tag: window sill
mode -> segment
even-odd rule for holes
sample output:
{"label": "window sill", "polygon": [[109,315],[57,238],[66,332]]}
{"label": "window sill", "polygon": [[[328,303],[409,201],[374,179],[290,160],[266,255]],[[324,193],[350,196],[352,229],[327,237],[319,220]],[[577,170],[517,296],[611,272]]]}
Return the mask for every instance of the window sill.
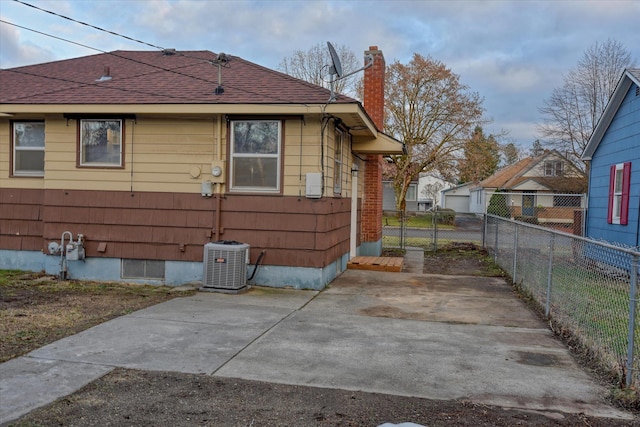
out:
{"label": "window sill", "polygon": [[36,175],[18,174],[11,174],[10,173],[9,178],[33,178],[42,179],[44,178],[44,174],[40,175]]}

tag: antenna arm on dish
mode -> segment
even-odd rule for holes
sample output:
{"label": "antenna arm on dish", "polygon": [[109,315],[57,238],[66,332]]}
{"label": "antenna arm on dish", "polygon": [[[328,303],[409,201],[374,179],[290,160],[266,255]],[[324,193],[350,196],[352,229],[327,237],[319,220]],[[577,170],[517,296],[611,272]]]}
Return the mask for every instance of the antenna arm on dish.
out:
{"label": "antenna arm on dish", "polygon": [[342,76],[334,78],[333,82],[334,81],[336,81],[341,80],[355,74],[359,72],[367,69],[374,65],[374,59],[373,55],[369,54],[366,57],[366,58],[368,62],[362,67],[356,70]]}

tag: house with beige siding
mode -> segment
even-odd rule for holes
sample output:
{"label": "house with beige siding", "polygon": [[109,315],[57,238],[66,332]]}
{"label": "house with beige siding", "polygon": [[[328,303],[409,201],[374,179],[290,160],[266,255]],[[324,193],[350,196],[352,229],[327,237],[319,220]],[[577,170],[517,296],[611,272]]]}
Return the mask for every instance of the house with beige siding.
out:
{"label": "house with beige siding", "polygon": [[586,190],[586,175],[566,157],[556,150],[545,150],[537,155],[531,156],[498,170],[492,175],[478,183],[471,183],[468,187],[470,212],[482,214],[487,212],[492,196],[499,192],[498,198],[505,199],[503,205],[508,208],[510,217],[551,224],[562,224],[569,228],[573,225],[575,212],[582,211],[585,207],[583,194]]}
{"label": "house with beige siding", "polygon": [[380,255],[382,237],[381,216],[382,207],[381,164],[383,154],[402,153],[402,144],[382,133],[384,65],[383,53],[374,46],[364,53],[374,57],[374,65],[365,70],[365,105],[342,94],[332,98],[330,91],[237,57],[205,51],[119,51],[4,70],[0,70],[0,268],[59,273],[61,263],[54,246],[76,243],[84,250],[84,260],[65,262],[69,278],[132,281],[175,285],[203,279],[203,246],[210,242],[233,241],[249,245],[249,264],[254,264],[262,253],[260,266],[252,282],[257,285],[321,289],[345,269],[348,259],[356,255]]}

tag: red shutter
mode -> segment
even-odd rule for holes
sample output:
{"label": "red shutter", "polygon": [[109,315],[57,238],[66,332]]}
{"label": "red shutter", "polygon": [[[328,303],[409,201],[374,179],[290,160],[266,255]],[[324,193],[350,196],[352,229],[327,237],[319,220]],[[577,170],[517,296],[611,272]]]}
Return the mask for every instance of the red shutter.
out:
{"label": "red shutter", "polygon": [[623,176],[621,206],[621,210],[620,225],[627,225],[628,223],[629,200],[630,186],[631,162],[625,162],[623,166]]}
{"label": "red shutter", "polygon": [[610,168],[610,180],[608,202],[607,223],[612,224],[613,222],[613,209],[614,201],[615,185],[616,165],[612,165]]}

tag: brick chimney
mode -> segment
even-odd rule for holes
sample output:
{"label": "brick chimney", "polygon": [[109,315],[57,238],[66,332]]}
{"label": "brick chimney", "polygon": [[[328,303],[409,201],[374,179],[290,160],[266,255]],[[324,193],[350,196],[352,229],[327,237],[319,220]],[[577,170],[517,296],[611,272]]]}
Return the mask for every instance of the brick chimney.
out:
{"label": "brick chimney", "polygon": [[[366,159],[364,182],[364,193],[362,205],[361,254],[371,256],[380,256],[382,247],[382,203],[383,199],[382,180],[382,155],[368,155]],[[380,132],[383,130],[384,118],[384,100],[385,60],[381,50],[376,46],[370,46],[364,55],[372,55],[374,59],[374,65],[364,71],[364,108]]]}

